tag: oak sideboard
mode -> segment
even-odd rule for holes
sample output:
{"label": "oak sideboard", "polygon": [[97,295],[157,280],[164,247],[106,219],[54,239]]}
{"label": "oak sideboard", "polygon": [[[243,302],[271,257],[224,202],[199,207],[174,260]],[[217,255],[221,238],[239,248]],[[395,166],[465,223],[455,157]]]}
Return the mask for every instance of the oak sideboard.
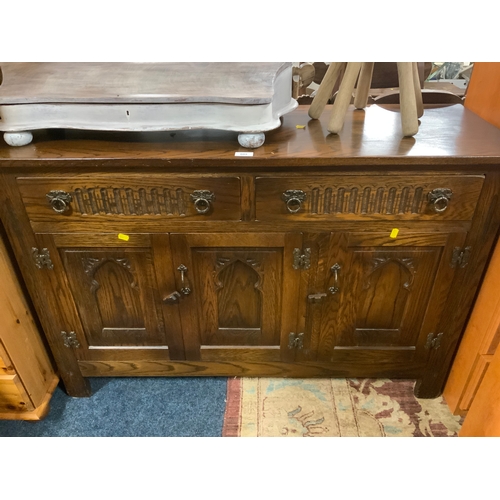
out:
{"label": "oak sideboard", "polygon": [[214,376],[335,377],[382,377],[416,379],[416,396],[430,398],[441,393],[500,224],[500,131],[460,105],[426,108],[417,136],[403,139],[397,109],[372,106],[363,111],[350,109],[340,135],[327,133],[328,108],[319,120],[310,120],[305,105],[286,115],[280,128],[268,133],[265,144],[251,153],[236,144],[234,132],[185,130],[174,133],[124,133],[69,131],[35,132],[32,144],[19,148],[0,145],[1,217],[69,396],[89,396],[88,376]]}

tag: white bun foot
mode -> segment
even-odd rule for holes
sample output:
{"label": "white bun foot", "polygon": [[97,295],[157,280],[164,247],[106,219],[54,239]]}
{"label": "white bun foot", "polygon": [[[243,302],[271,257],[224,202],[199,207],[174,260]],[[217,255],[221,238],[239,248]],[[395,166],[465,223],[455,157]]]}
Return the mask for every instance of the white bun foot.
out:
{"label": "white bun foot", "polygon": [[240,133],[238,136],[238,142],[242,147],[255,149],[263,145],[265,141],[265,133]]}
{"label": "white bun foot", "polygon": [[7,144],[15,147],[28,145],[32,142],[33,136],[31,132],[4,132],[4,139]]}

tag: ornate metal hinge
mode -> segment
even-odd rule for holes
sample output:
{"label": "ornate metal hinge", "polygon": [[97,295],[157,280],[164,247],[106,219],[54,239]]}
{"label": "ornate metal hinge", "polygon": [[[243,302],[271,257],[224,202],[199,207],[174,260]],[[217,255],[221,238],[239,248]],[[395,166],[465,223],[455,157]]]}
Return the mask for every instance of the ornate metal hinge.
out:
{"label": "ornate metal hinge", "polygon": [[293,251],[294,260],[293,261],[293,269],[302,269],[306,270],[310,268],[310,264],[311,250],[310,248],[305,248],[303,252],[300,248],[295,248]]}
{"label": "ornate metal hinge", "polygon": [[461,268],[464,268],[468,263],[470,255],[471,249],[471,245],[463,249],[459,247],[454,247],[452,258],[450,263],[450,267],[456,267],[457,265]]}
{"label": "ornate metal hinge", "polygon": [[289,335],[289,339],[288,348],[291,349],[295,348],[300,349],[304,348],[303,347],[303,341],[304,333],[300,333],[296,334],[292,332]]}
{"label": "ornate metal hinge", "polygon": [[32,247],[32,255],[35,261],[35,265],[40,269],[45,268],[49,269],[53,269],[53,264],[50,258],[50,254],[47,248],[43,248],[40,252],[37,247]]}
{"label": "ornate metal hinge", "polygon": [[67,332],[63,331],[61,333],[65,347],[72,348],[79,348],[80,344],[78,340],[74,331]]}
{"label": "ornate metal hinge", "polygon": [[434,337],[434,333],[429,333],[427,337],[427,340],[425,346],[426,349],[437,349],[439,348],[441,343],[441,339],[443,335],[443,333],[439,333],[435,336]]}

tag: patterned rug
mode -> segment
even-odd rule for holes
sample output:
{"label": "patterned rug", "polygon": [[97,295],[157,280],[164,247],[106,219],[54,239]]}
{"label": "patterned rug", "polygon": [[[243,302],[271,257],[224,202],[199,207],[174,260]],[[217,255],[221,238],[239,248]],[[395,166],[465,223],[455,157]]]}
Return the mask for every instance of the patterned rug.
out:
{"label": "patterned rug", "polygon": [[228,380],[228,390],[223,432],[223,436],[260,437],[356,437],[431,437],[457,436],[462,422],[461,417],[452,414],[442,397],[434,399],[418,399],[413,394],[414,380],[366,379],[296,379],[266,378],[236,378]]}

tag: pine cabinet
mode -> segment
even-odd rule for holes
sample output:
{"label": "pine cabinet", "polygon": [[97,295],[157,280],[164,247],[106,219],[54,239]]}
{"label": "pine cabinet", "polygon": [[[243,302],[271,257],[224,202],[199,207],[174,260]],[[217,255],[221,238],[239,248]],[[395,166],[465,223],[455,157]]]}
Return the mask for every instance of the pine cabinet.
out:
{"label": "pine cabinet", "polygon": [[2,279],[0,287],[0,420],[39,420],[47,414],[51,397],[59,381],[53,365],[35,319],[23,286],[2,225],[0,223],[0,275]]}
{"label": "pine cabinet", "polygon": [[[1,213],[67,391],[74,396],[89,395],[88,376],[265,376],[288,377],[385,377],[417,379],[416,395],[433,398],[441,392],[500,222],[499,192],[500,133],[459,106],[427,110],[417,138],[400,140],[397,113],[388,129],[386,141],[369,139],[380,134],[371,121],[381,119],[376,109],[350,113],[345,132],[333,139],[326,133],[326,119],[309,123],[306,133],[295,126],[306,121],[307,110],[301,107],[285,117],[283,124],[251,158],[234,158],[232,137],[199,138],[196,142],[188,131],[164,140],[117,134],[100,141],[81,131],[55,141],[41,133],[28,149],[0,149],[1,190],[7,202]],[[436,129],[442,131],[438,148],[435,139]]]}

